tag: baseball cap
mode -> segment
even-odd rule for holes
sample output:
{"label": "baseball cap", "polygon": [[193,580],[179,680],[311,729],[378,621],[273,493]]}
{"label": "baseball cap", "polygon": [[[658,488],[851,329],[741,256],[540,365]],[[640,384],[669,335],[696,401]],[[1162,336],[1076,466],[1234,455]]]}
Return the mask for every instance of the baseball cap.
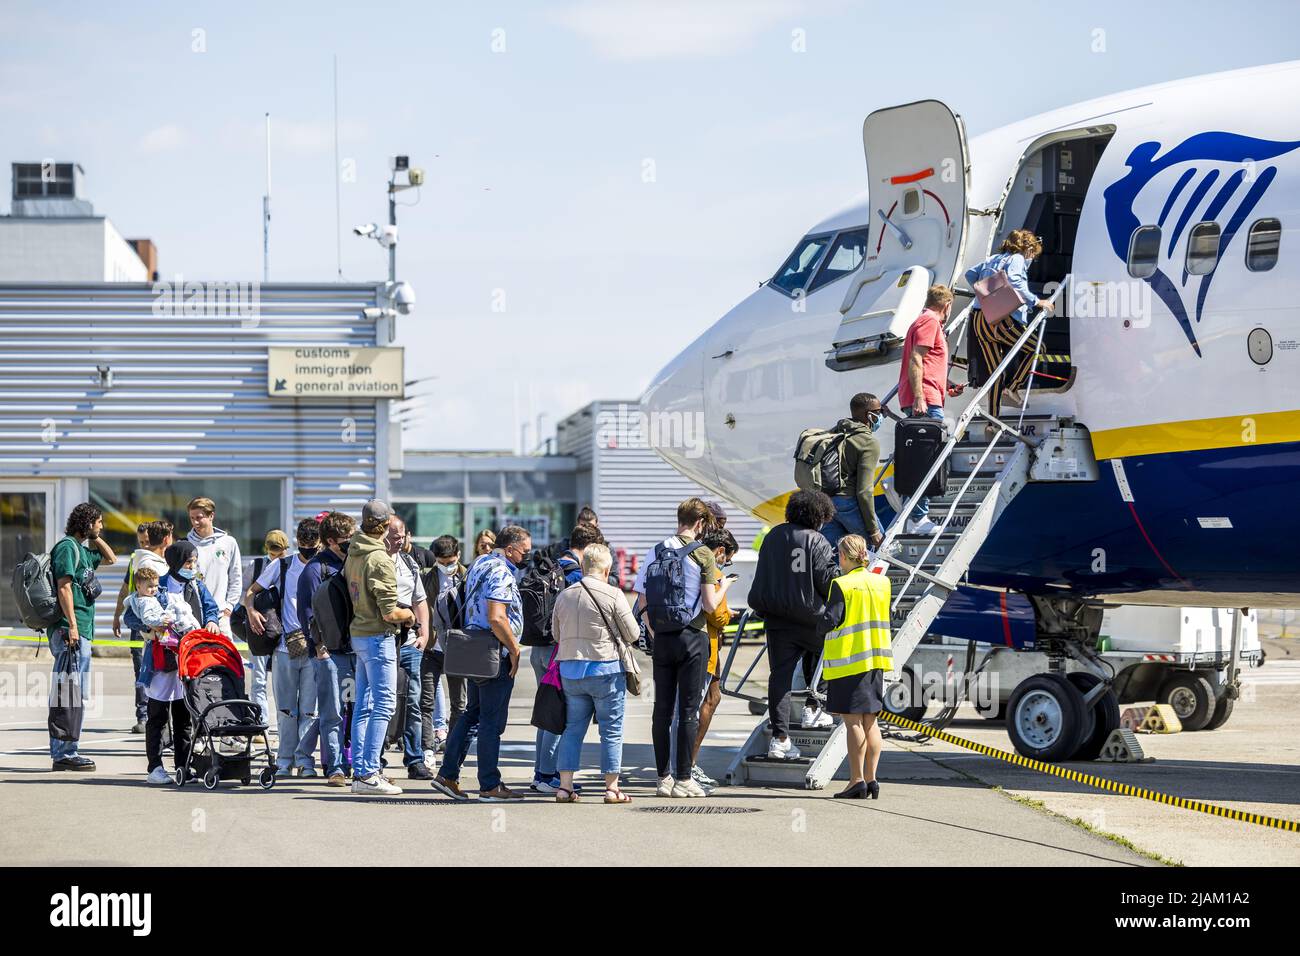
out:
{"label": "baseball cap", "polygon": [[379,499],[371,499],[363,506],[362,513],[362,518],[363,522],[381,522],[391,518],[392,512],[387,503]]}

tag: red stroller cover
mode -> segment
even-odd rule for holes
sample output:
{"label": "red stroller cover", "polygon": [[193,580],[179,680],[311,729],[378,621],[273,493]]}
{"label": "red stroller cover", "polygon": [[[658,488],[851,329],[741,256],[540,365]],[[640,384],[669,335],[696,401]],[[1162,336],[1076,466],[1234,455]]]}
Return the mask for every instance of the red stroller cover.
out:
{"label": "red stroller cover", "polygon": [[221,666],[231,671],[241,682],[244,678],[244,669],[241,657],[230,638],[218,632],[199,629],[187,633],[180,640],[178,651],[178,674],[181,679],[193,679],[199,677],[208,667]]}

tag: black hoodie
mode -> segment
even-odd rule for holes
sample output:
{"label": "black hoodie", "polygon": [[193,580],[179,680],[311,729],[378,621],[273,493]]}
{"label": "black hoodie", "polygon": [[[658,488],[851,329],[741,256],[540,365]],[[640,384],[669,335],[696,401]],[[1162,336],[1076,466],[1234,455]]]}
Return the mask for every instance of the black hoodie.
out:
{"label": "black hoodie", "polygon": [[817,629],[826,605],[832,579],[839,573],[833,548],[821,533],[787,522],[776,526],[767,534],[760,549],[754,580],[748,595],[748,605],[762,617],[769,632],[777,632],[814,650],[822,646]]}

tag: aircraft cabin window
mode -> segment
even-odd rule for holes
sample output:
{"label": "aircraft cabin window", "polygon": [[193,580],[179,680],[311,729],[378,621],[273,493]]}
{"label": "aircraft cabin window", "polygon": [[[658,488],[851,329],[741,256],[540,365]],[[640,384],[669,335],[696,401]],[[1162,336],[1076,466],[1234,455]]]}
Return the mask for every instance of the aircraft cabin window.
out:
{"label": "aircraft cabin window", "polygon": [[860,266],[865,256],[869,240],[869,229],[863,229],[841,233],[836,238],[809,290],[812,291],[853,272]]}
{"label": "aircraft cabin window", "polygon": [[830,235],[805,237],[771,280],[770,284],[792,296],[799,290],[807,289],[815,268],[831,239]]}
{"label": "aircraft cabin window", "polygon": [[1203,275],[1213,271],[1217,263],[1219,248],[1220,229],[1217,222],[1200,222],[1190,230],[1185,261],[1185,269],[1189,275]]}
{"label": "aircraft cabin window", "polygon": [[1278,261],[1281,229],[1280,220],[1272,218],[1258,220],[1251,226],[1248,236],[1246,254],[1246,265],[1249,271],[1267,271],[1273,268]]}
{"label": "aircraft cabin window", "polygon": [[1157,226],[1142,226],[1135,230],[1131,238],[1128,259],[1128,273],[1135,278],[1146,278],[1155,273],[1157,267],[1161,237],[1161,229]]}

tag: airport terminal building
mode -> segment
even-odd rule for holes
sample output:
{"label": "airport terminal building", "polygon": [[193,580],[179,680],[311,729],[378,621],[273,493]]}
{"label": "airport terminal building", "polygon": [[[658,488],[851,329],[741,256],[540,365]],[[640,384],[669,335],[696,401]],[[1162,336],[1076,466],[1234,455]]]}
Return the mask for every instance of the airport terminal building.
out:
{"label": "airport terminal building", "polygon": [[[136,523],[162,515],[187,532],[186,502],[200,494],[216,500],[218,525],[237,537],[246,556],[258,554],[265,532],[331,507],[356,512],[367,498],[385,494],[389,468],[388,401],[371,398],[282,397],[274,393],[281,376],[271,374],[271,356],[328,347],[333,355],[388,343],[391,317],[369,318],[384,311],[381,285],[260,285],[257,302],[163,306],[153,283],[74,284],[0,284],[0,569],[6,580],[25,552],[47,550],[62,534],[64,517],[78,501],[90,500],[103,510],[110,543],[120,554],[133,548]],[[0,590],[0,627],[17,624],[6,587]],[[107,591],[118,585],[111,570],[102,576]],[[98,604],[111,616],[112,601]]]}

